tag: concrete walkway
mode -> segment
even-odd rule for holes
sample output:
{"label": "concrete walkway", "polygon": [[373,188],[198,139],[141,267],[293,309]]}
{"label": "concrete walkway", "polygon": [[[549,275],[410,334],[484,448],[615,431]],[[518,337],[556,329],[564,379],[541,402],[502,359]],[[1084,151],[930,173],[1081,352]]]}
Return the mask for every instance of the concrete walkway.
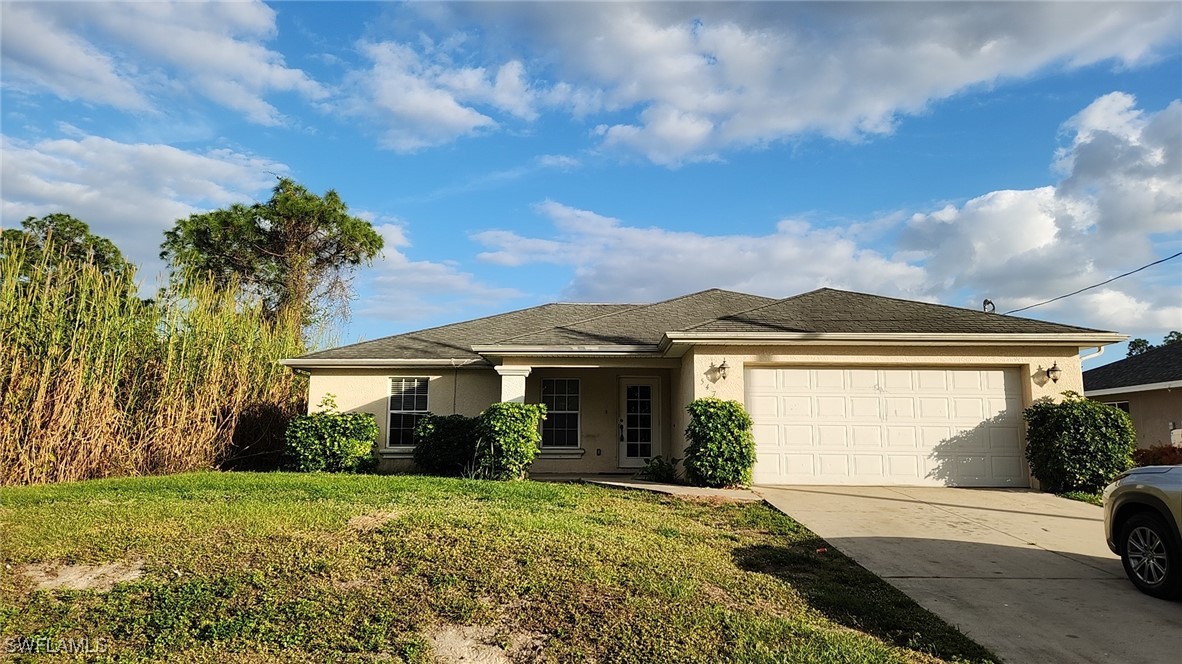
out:
{"label": "concrete walkway", "polygon": [[1102,508],[1028,490],[891,487],[797,487],[755,487],[763,498],[963,632],[1010,662],[1182,662],[1182,603],[1167,602],[1142,595],[1126,579],[1118,557],[1109,552],[1104,540]]}

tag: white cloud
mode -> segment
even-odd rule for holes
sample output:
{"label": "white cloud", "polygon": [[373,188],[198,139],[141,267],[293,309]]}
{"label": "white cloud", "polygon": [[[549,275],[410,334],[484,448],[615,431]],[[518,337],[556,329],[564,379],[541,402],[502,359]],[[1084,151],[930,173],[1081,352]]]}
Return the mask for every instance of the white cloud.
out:
{"label": "white cloud", "polygon": [[4,135],[2,146],[4,158],[0,168],[0,217],[5,227],[17,227],[23,218],[58,212],[68,213],[89,224],[94,233],[110,238],[141,269],[140,276],[152,286],[163,267],[158,257],[162,234],[178,219],[199,212],[251,199],[274,184],[275,174],[286,174],[288,167],[265,158],[224,149],[198,153],[159,144],[128,144],[93,135],[28,143]]}
{"label": "white cloud", "polygon": [[[800,219],[784,219],[765,235],[714,235],[632,226],[613,218],[546,200],[536,210],[553,224],[553,233],[530,237],[502,229],[476,233],[473,238],[487,247],[480,259],[506,267],[544,263],[573,266],[573,277],[564,294],[577,300],[648,301],[716,286],[779,297],[827,286],[976,307],[987,296],[1003,311],[1034,304],[1105,280],[1176,251],[1182,241],[1182,101],[1154,113],[1138,109],[1132,96],[1116,92],[1098,99],[1063,125],[1068,144],[1053,157],[1063,170],[1061,182],[1036,189],[991,191],[961,204],[909,216],[897,214],[836,228],[823,228]],[[1182,271],[1176,261],[1021,315],[1157,337],[1168,329],[1182,329],[1182,309],[1176,297],[1182,290]]]}
{"label": "white cloud", "polygon": [[524,121],[537,119],[533,93],[526,78],[523,64],[515,60],[505,62],[494,70],[478,67],[453,66],[448,49],[429,41],[418,48],[410,44],[385,41],[360,44],[361,51],[371,63],[368,69],[353,72],[347,77],[345,88],[347,96],[341,107],[347,114],[371,117],[382,129],[382,145],[399,152],[409,152],[450,142],[458,138],[497,128],[500,123],[485,113],[497,113]]}
{"label": "white cloud", "polygon": [[421,319],[459,308],[494,303],[520,296],[516,289],[492,287],[479,282],[475,276],[451,264],[424,260],[413,260],[403,251],[411,246],[405,225],[398,223],[384,223],[374,227],[386,240],[383,255],[365,275],[363,288],[366,293],[358,312],[362,316],[398,321]]}
{"label": "white cloud", "polygon": [[551,221],[557,231],[553,238],[528,238],[509,231],[485,231],[473,237],[493,250],[480,254],[482,260],[506,266],[546,263],[574,266],[574,278],[564,295],[585,301],[649,301],[706,288],[719,287],[773,295],[793,294],[826,285],[857,290],[881,290],[884,283],[892,294],[919,295],[925,282],[922,269],[892,260],[871,249],[859,246],[855,237],[842,230],[817,228],[800,221],[782,221],[773,232],[763,236],[713,235],[629,226],[616,219],[546,200],[536,210]]}
{"label": "white cloud", "polygon": [[44,90],[68,100],[80,100],[137,110],[154,107],[160,100],[178,98],[194,93],[243,114],[252,122],[271,126],[283,122],[283,115],[264,98],[271,92],[294,92],[314,101],[326,98],[327,90],[299,69],[287,67],[281,54],[262,44],[275,36],[275,11],[261,2],[170,3],[51,3],[5,3],[2,53],[5,84],[28,90]]}
{"label": "white cloud", "polygon": [[577,118],[606,114],[611,118],[595,131],[606,146],[638,152],[655,162],[670,165],[716,157],[724,151],[815,134],[848,141],[891,132],[902,116],[923,112],[932,104],[968,90],[1041,74],[1050,69],[1074,69],[1109,60],[1126,67],[1144,62],[1182,37],[1182,7],[1174,3],[656,3],[638,5],[567,3],[477,4],[430,8],[429,17],[447,31],[496,25],[482,37],[526,63],[539,104],[565,109]]}

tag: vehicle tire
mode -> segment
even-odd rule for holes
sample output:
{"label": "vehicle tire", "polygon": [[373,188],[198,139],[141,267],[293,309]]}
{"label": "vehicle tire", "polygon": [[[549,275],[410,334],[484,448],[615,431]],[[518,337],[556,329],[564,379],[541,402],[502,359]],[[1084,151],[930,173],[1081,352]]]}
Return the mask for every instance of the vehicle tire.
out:
{"label": "vehicle tire", "polygon": [[1151,596],[1166,599],[1175,599],[1182,596],[1182,554],[1179,550],[1175,535],[1161,518],[1153,514],[1141,513],[1130,517],[1123,527],[1121,533],[1121,558],[1127,576],[1138,589]]}

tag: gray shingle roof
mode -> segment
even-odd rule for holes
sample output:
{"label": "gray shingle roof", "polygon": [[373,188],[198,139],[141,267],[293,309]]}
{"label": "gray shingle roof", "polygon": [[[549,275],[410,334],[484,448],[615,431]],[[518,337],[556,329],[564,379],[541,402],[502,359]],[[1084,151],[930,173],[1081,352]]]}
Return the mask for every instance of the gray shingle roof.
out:
{"label": "gray shingle roof", "polygon": [[506,345],[587,345],[600,344],[657,345],[666,332],[683,329],[724,316],[774,302],[774,299],[718,289],[712,289],[649,305],[639,306],[620,312],[615,312],[596,318],[514,337],[503,341]]}
{"label": "gray shingle roof", "polygon": [[1182,342],[1164,345],[1110,364],[1088,370],[1083,373],[1084,387],[1086,391],[1111,389],[1182,380]]}
{"label": "gray shingle roof", "polygon": [[731,333],[756,332],[842,333],[1091,333],[1102,332],[1085,328],[827,288],[780,300],[718,289],[713,289],[647,305],[615,304],[551,304],[335,348],[303,356],[298,360],[484,360],[471,347],[492,345],[525,346],[656,345],[670,332]]}
{"label": "gray shingle roof", "polygon": [[474,345],[495,343],[504,339],[527,332],[542,330],[633,308],[638,305],[622,304],[582,304],[554,303],[473,320],[368,341],[309,354],[299,358],[311,360],[332,359],[446,359],[481,360],[480,356],[470,349]]}
{"label": "gray shingle roof", "polygon": [[978,334],[1001,333],[1053,333],[1100,332],[1091,329],[983,312],[944,305],[932,304],[827,288],[823,288],[694,326],[685,331],[727,333],[751,332],[850,333],[955,333]]}

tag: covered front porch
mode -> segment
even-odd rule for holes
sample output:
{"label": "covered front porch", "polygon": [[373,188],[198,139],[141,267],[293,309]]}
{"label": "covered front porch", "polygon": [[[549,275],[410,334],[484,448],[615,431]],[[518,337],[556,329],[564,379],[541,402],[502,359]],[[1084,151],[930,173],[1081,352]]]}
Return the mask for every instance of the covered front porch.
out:
{"label": "covered front porch", "polygon": [[673,404],[677,403],[675,370],[667,360],[654,360],[651,366],[610,366],[601,361],[582,363],[566,360],[560,365],[548,364],[543,360],[535,360],[528,364],[504,364],[494,367],[501,378],[501,401],[545,404],[548,416],[543,425],[541,450],[531,469],[531,475],[590,474],[630,475],[642,467],[651,457],[678,455],[683,444],[675,425]]}

